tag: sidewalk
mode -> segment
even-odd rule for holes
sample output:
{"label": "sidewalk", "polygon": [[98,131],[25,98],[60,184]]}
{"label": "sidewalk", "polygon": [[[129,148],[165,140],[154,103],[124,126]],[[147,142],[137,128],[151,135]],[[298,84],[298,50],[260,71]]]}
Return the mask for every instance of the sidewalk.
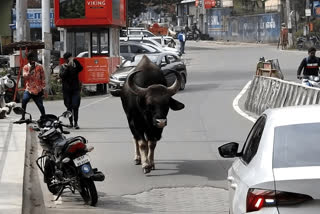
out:
{"label": "sidewalk", "polygon": [[25,153],[26,131],[26,126],[13,124],[16,119],[10,115],[4,119],[0,119],[0,214],[20,214],[22,210],[23,192],[23,186]]}

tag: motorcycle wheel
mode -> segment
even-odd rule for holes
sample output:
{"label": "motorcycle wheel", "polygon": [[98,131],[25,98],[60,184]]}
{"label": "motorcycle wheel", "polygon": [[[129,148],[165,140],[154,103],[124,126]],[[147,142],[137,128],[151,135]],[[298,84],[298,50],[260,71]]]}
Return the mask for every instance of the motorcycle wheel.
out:
{"label": "motorcycle wheel", "polygon": [[95,206],[98,200],[98,197],[96,188],[93,180],[89,178],[82,178],[80,182],[81,189],[80,194],[85,202],[85,203],[90,205],[91,206]]}
{"label": "motorcycle wheel", "polygon": [[61,186],[53,185],[54,183],[55,178],[54,176],[55,170],[54,161],[52,161],[48,159],[46,159],[44,169],[44,178],[47,185],[48,189],[51,193],[55,195],[58,194],[62,187]]}

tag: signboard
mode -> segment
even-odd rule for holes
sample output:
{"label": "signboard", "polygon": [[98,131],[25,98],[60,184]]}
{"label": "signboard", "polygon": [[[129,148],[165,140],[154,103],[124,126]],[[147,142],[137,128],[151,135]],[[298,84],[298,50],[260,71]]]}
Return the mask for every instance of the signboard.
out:
{"label": "signboard", "polygon": [[314,16],[319,17],[320,17],[320,1],[313,1],[313,4]]}
{"label": "signboard", "polygon": [[305,9],[305,16],[311,16],[311,9]]}
{"label": "signboard", "polygon": [[[30,9],[27,9],[27,20],[30,25],[30,28],[42,28],[42,16],[41,18],[42,9],[40,8],[34,8]],[[12,10],[12,23],[14,23],[15,24],[9,26],[13,29],[16,29],[16,24],[15,26],[16,20],[16,10],[14,7]],[[54,11],[52,7],[50,10],[50,26],[53,27],[54,27]]]}
{"label": "signboard", "polygon": [[205,8],[206,9],[208,9],[216,7],[221,7],[221,0],[204,0]]}
{"label": "signboard", "polygon": [[204,3],[205,9],[209,9],[213,7],[212,6],[213,2],[216,2],[212,0],[204,0]]}
{"label": "signboard", "polygon": [[83,69],[79,74],[79,79],[82,83],[87,84],[97,84],[108,83],[109,81],[109,58],[105,57],[93,57],[91,58],[77,58],[83,67]]}
{"label": "signboard", "polygon": [[55,25],[59,27],[71,27],[80,26],[84,27],[93,26],[108,26],[110,25],[115,26],[119,26],[126,27],[126,0],[62,0],[54,0],[55,4]]}

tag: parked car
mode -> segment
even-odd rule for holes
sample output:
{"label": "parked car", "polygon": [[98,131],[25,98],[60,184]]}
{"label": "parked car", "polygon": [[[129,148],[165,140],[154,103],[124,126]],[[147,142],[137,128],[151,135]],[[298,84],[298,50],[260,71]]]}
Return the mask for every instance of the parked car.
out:
{"label": "parked car", "polygon": [[161,52],[157,49],[153,47],[148,46],[142,43],[132,42],[120,42],[120,55],[126,59],[128,60],[132,60],[135,55],[140,54],[155,53],[159,53]]}
{"label": "parked car", "polygon": [[166,51],[173,52],[179,54],[179,50],[175,48],[169,47],[165,45],[161,45],[161,43],[157,42],[155,38],[154,40],[154,37],[147,38],[139,37],[120,37],[120,41],[130,41],[144,43],[151,44],[159,47]]}
{"label": "parked car", "polygon": [[122,29],[120,33],[121,35],[119,36],[124,37],[131,36],[135,36],[142,37],[140,36],[147,37],[151,37],[156,36],[153,33],[148,30],[144,28],[132,27],[127,28],[129,29]]}
{"label": "parked car", "polygon": [[177,49],[173,49],[170,51],[167,50],[169,49],[165,49],[162,47],[158,46],[151,43],[142,43],[144,44],[153,48],[154,48],[160,52],[169,52],[179,55],[177,56],[182,56],[182,53]]}
{"label": "parked car", "polygon": [[281,214],[304,213],[312,214],[319,213],[320,207],[320,148],[319,144],[320,134],[320,118],[316,116],[320,114],[320,109],[318,105],[309,105],[307,106],[297,106],[266,110],[253,126],[242,149],[238,151],[239,144],[234,142],[223,145],[218,149],[221,156],[225,158],[236,158],[228,172],[229,200],[229,209],[231,214],[246,213]]}
{"label": "parked car", "polygon": [[[187,81],[187,71],[184,62],[180,59],[178,55],[172,53],[166,52],[161,53],[145,54],[149,59],[157,65],[161,67],[161,70],[164,74],[167,80],[168,86],[172,85],[175,80],[175,75],[170,70],[175,70],[179,72],[182,76],[182,81],[180,90],[185,90],[185,85]],[[132,61],[128,60],[124,61],[114,73],[110,76],[109,87],[110,93],[115,96],[119,96],[119,93],[124,84],[125,81],[130,72],[134,71],[135,68],[140,61],[144,55],[136,55]]]}

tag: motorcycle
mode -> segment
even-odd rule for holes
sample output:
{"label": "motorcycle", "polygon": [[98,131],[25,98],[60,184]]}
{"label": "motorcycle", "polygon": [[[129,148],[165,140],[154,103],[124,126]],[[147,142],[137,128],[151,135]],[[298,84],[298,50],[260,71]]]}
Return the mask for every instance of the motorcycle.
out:
{"label": "motorcycle", "polygon": [[32,115],[26,112],[20,107],[16,107],[12,109],[16,114],[20,115],[24,114],[29,115],[29,119],[16,121],[15,124],[32,124],[30,128],[35,131],[39,132],[38,137],[43,151],[41,156],[37,158],[36,163],[38,167],[44,176],[44,181],[47,185],[48,189],[52,194],[57,195],[57,201],[65,189],[70,189],[72,193],[79,192],[86,204],[93,206],[95,206],[98,200],[98,195],[94,181],[103,181],[105,178],[104,174],[91,166],[89,154],[94,148],[87,145],[87,140],[81,136],[67,138],[63,135],[71,132],[63,130],[63,127],[69,127],[60,121],[61,117],[68,118],[73,114],[68,110],[58,117],[52,114],[46,114],[36,121],[32,120]]}
{"label": "motorcycle", "polygon": [[10,114],[11,110],[15,105],[16,104],[13,100],[16,83],[15,83],[14,79],[12,79],[10,74],[8,74],[0,78],[0,119],[4,118],[7,114]]}
{"label": "motorcycle", "polygon": [[320,77],[318,76],[311,75],[309,76],[303,76],[302,79],[302,85],[304,85],[312,87],[320,88]]}

